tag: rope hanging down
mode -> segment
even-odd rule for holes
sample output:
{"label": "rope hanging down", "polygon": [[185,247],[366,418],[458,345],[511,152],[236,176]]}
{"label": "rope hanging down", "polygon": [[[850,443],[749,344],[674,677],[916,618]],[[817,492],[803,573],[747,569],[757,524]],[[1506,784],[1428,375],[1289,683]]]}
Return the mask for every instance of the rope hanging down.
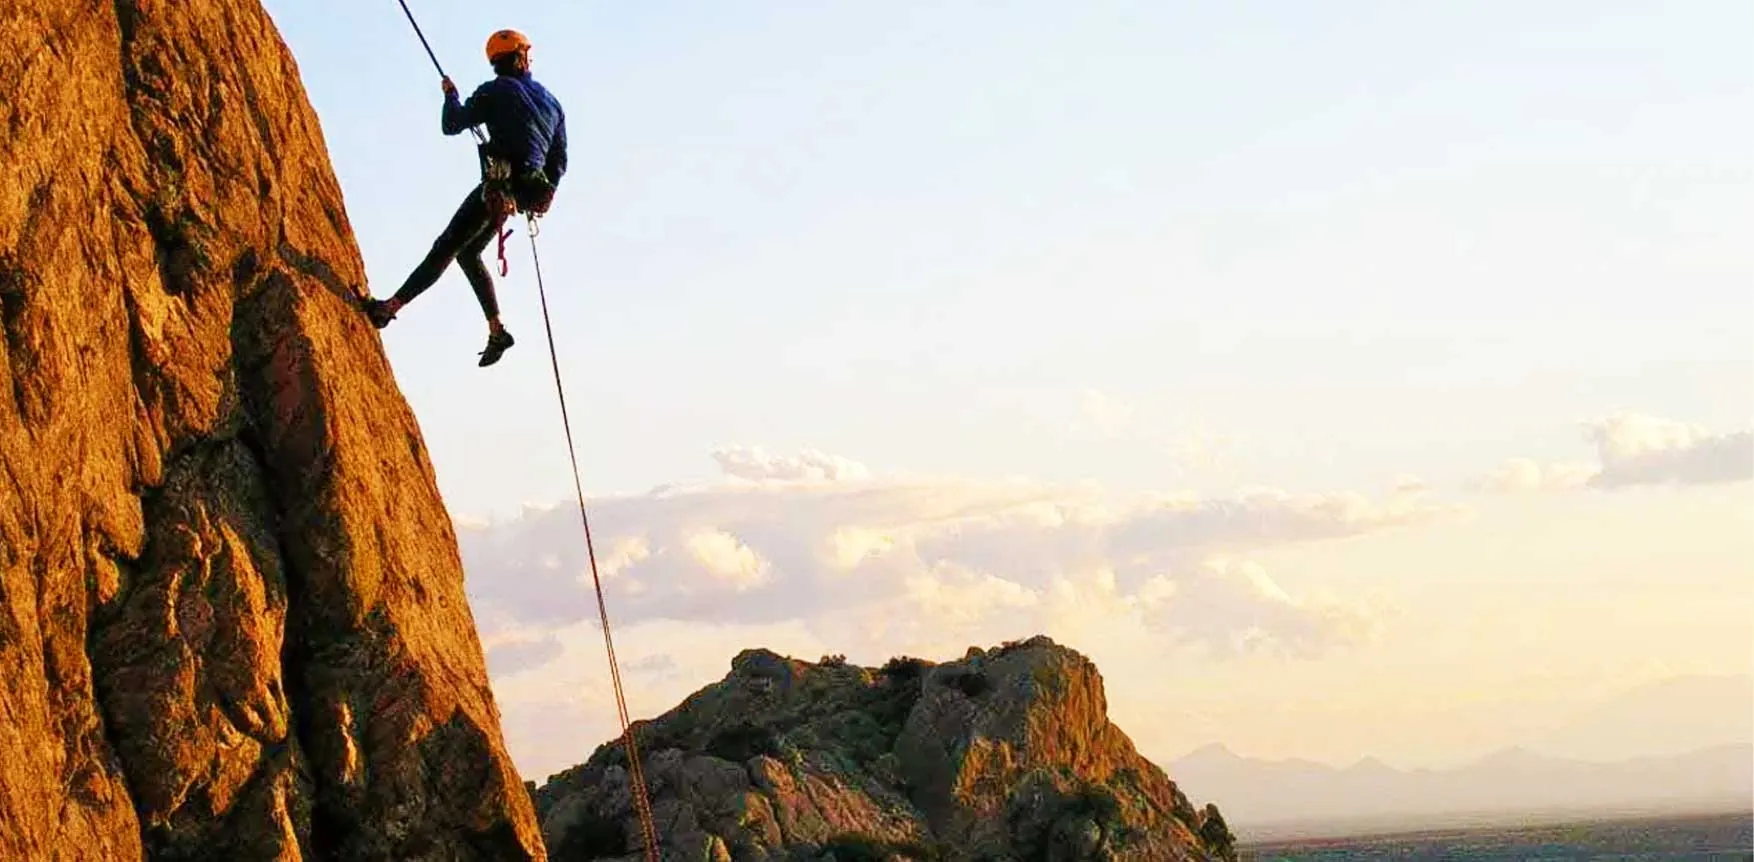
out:
{"label": "rope hanging down", "polygon": [[534,274],[536,278],[551,362],[586,543],[590,568],[596,595],[622,731],[622,741],[627,754],[635,806],[640,818],[646,859],[655,862],[658,858],[656,829],[646,790],[646,785],[615,654],[608,615],[595,557],[591,531],[570,424],[545,291],[536,240],[539,230],[534,216],[527,216]]}
{"label": "rope hanging down", "polygon": [[[594,552],[594,547],[558,361],[536,241],[539,230],[535,216],[527,215],[532,257],[565,436],[586,543],[622,733],[622,742],[628,758],[634,805],[640,819],[645,857],[649,862],[656,862],[659,858],[655,824],[614,648],[607,609]],[[442,79],[447,76],[404,0],[397,0]],[[479,145],[486,142],[485,136],[477,126],[469,129]],[[500,236],[500,256],[503,276],[505,265],[503,251],[504,239],[511,234],[508,230]]]}

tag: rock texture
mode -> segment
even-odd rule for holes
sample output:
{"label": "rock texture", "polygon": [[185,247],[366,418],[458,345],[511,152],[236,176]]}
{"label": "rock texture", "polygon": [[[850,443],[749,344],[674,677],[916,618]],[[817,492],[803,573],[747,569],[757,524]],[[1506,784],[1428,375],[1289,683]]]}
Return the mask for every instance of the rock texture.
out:
{"label": "rock texture", "polygon": [[[1102,676],[1088,659],[1042,636],[942,664],[897,658],[879,670],[853,666],[834,656],[814,665],[758,649],[738,654],[726,679],[694,694],[671,712],[636,727],[665,860],[775,860],[979,860],[1025,862],[1232,860],[1234,839],[1214,805],[1197,810],[1160,769],[1138,754],[1125,733],[1108,721]],[[534,792],[545,840],[556,862],[641,858],[623,747],[612,743]]]}
{"label": "rock texture", "polygon": [[532,803],[507,757],[463,585],[460,558],[414,418],[399,394],[375,333],[357,310],[364,274],[318,129],[292,59],[257,0],[7,0],[0,10],[0,859],[93,859],[543,859]]}

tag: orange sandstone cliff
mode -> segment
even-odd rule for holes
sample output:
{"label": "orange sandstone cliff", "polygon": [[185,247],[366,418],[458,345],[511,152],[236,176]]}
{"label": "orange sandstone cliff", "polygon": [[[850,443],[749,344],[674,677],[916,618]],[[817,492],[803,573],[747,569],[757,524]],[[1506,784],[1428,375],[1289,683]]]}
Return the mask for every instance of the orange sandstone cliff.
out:
{"label": "orange sandstone cliff", "polygon": [[544,859],[531,802],[506,753],[463,583],[456,542],[413,416],[398,391],[375,332],[354,307],[365,281],[335,178],[293,60],[257,0],[8,0],[0,9],[0,859]]}

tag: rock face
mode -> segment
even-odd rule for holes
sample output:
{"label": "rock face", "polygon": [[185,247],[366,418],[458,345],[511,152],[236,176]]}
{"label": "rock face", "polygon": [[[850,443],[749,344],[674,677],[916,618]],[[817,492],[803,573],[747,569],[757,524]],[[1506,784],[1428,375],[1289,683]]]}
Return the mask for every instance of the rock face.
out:
{"label": "rock face", "polygon": [[291,58],[257,0],[7,0],[0,10],[0,859],[93,859],[543,859],[531,802],[507,756],[463,586],[460,558],[414,418],[399,394],[375,333],[355,306],[365,278],[320,135]]}
{"label": "rock face", "polygon": [[[877,670],[852,666],[833,656],[816,665],[754,649],[737,655],[725,680],[697,692],[672,711],[636,728],[665,860],[971,860],[1026,862],[1231,860],[1233,838],[1214,805],[1198,811],[1161,770],[1138,754],[1125,734],[1107,720],[1102,676],[1088,659],[1041,636],[943,664],[899,658]],[[641,859],[624,750],[617,741],[534,792],[552,860]]]}

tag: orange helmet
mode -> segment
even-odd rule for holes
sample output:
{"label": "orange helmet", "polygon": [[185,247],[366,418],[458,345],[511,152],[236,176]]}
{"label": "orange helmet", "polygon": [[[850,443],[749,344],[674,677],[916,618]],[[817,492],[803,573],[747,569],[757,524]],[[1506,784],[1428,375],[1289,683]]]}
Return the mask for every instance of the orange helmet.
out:
{"label": "orange helmet", "polygon": [[530,41],[519,31],[507,29],[494,32],[489,38],[486,44],[486,51],[487,59],[491,62],[503,54],[527,51],[532,47]]}

